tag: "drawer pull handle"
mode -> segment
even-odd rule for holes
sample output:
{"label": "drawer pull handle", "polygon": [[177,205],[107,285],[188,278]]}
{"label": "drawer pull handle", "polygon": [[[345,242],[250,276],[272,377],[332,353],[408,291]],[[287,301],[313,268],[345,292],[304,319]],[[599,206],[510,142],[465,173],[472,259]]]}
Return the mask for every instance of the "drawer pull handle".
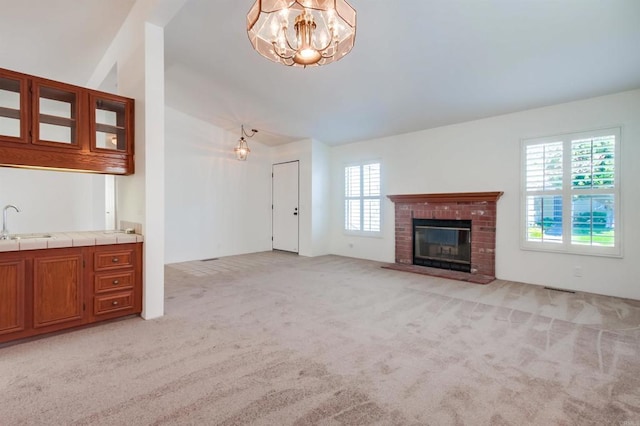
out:
{"label": "drawer pull handle", "polygon": [[113,306],[117,306],[118,305],[118,301],[113,301],[112,304]]}
{"label": "drawer pull handle", "polygon": [[113,280],[113,285],[118,285],[119,284],[119,280]]}
{"label": "drawer pull handle", "polygon": [[118,263],[119,262],[119,258],[115,257],[112,259],[113,264],[114,263]]}

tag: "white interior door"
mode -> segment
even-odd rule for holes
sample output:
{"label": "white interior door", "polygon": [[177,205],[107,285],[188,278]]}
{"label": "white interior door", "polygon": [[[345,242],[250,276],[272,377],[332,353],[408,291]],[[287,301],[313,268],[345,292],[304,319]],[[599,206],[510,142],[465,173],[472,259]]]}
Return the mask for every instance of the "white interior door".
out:
{"label": "white interior door", "polygon": [[276,164],[273,165],[272,184],[272,201],[273,205],[272,216],[272,233],[273,241],[272,245],[273,249],[298,253],[299,218],[298,201],[299,175],[298,169],[299,165],[298,161]]}

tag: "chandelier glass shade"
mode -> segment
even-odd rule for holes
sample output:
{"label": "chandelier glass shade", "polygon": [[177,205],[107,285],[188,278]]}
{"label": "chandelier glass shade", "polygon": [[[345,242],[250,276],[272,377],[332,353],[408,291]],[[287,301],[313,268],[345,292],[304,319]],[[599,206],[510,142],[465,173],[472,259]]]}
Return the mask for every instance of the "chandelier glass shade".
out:
{"label": "chandelier glass shade", "polygon": [[356,11],[344,0],[257,0],[247,15],[247,32],[252,45],[256,51],[269,60],[289,66],[298,66],[303,67],[325,65],[339,60],[352,50],[355,42],[356,24]]}
{"label": "chandelier glass shade", "polygon": [[247,158],[250,151],[247,142],[244,137],[241,137],[239,141],[238,140],[238,144],[234,149],[234,151],[236,155],[236,159],[242,161],[246,161]]}
{"label": "chandelier glass shade", "polygon": [[246,161],[248,156],[250,152],[247,141],[246,141],[245,137],[249,138],[253,136],[259,131],[255,129],[251,129],[251,134],[247,133],[244,129],[244,125],[241,125],[241,137],[238,141],[238,143],[234,150],[236,157],[236,159],[242,161]]}

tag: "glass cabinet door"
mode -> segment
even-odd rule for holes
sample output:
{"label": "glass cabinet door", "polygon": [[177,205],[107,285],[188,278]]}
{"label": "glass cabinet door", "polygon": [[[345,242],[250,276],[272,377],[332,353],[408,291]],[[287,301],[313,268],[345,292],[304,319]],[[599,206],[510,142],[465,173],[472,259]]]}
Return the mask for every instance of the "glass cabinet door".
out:
{"label": "glass cabinet door", "polygon": [[27,104],[27,80],[16,76],[0,74],[0,139],[12,142],[16,142],[27,143],[28,127],[26,118]]}
{"label": "glass cabinet door", "polygon": [[89,98],[92,106],[91,110],[92,118],[92,149],[97,151],[128,152],[130,144],[128,138],[129,118],[128,105],[126,101],[119,99],[111,99],[94,95]]}
{"label": "glass cabinet door", "polygon": [[79,107],[79,95],[77,91],[60,86],[36,84],[34,103],[34,144],[64,146],[71,148],[80,148],[79,143],[78,115]]}

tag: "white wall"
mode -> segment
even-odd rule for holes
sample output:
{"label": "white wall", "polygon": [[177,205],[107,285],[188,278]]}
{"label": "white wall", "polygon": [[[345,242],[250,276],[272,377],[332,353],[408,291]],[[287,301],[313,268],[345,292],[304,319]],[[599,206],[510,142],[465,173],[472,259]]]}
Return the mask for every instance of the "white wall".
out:
{"label": "white wall", "polygon": [[211,124],[167,106],[166,151],[166,245],[165,260],[169,263],[271,250],[272,246],[271,176],[273,164],[294,161],[299,161],[299,254],[303,256],[316,256],[328,253],[328,237],[330,226],[329,192],[330,188],[330,154],[327,146],[317,141],[308,139],[275,147],[263,146],[254,139],[249,140],[251,152],[246,162],[237,161],[233,153],[239,134],[229,133]]}
{"label": "white wall", "polygon": [[324,255],[329,253],[329,239],[331,220],[331,209],[330,184],[331,180],[330,151],[329,147],[316,140],[312,140],[312,182],[311,189],[312,221],[311,225],[312,241],[312,256]]}
{"label": "white wall", "polygon": [[[331,253],[390,262],[394,262],[394,223],[393,204],[384,197],[382,238],[360,238],[345,235],[342,231],[343,204],[342,177],[345,163],[381,158],[384,195],[393,194],[489,191],[501,191],[505,193],[498,203],[497,225],[496,274],[498,278],[616,296],[640,299],[640,285],[637,278],[640,272],[640,227],[636,226],[640,202],[637,184],[640,179],[640,168],[636,165],[640,159],[640,90],[628,92],[501,116],[455,125],[336,147],[331,150],[332,164],[332,214]],[[623,259],[525,251],[520,249],[520,139],[608,127],[622,125],[622,154],[619,164],[621,170],[623,245]],[[583,277],[573,277],[573,271],[576,266],[582,267]]]}
{"label": "white wall", "polygon": [[12,210],[8,212],[8,224],[10,233],[34,233],[99,230],[104,228],[105,189],[104,176],[78,173],[38,170],[6,168],[2,167],[0,171],[0,209],[8,204],[15,204],[22,212],[18,213]]}
{"label": "white wall", "polygon": [[271,250],[271,160],[268,148],[250,139],[249,146],[251,150],[247,161],[236,161],[233,150],[240,135],[227,132],[213,125],[171,108],[166,107],[166,121],[165,218],[165,262],[170,263]]}

